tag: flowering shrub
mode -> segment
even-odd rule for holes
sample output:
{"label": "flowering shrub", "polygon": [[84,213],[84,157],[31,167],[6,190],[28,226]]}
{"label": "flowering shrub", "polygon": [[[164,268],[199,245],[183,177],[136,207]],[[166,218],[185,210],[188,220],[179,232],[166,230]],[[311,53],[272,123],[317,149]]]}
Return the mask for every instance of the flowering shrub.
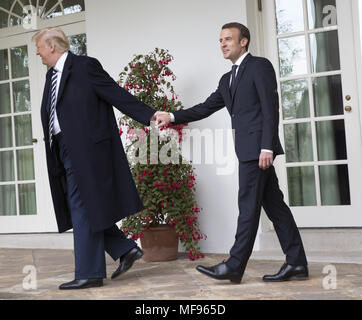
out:
{"label": "flowering shrub", "polygon": [[[200,252],[199,241],[207,237],[200,232],[198,221],[198,215],[200,211],[195,199],[195,187],[196,181],[191,164],[186,162],[180,154],[178,144],[183,140],[182,129],[187,125],[174,125],[170,124],[165,127],[157,129],[152,126],[147,127],[124,115],[120,122],[120,135],[125,127],[128,144],[126,148],[128,158],[138,191],[145,207],[143,211],[130,216],[122,220],[122,229],[125,234],[130,235],[132,239],[136,240],[143,237],[143,231],[161,224],[169,224],[176,232],[181,242],[185,247],[191,261],[204,256]],[[171,112],[182,109],[182,105],[174,91],[171,81],[175,81],[176,77],[167,65],[174,59],[167,50],[157,48],[148,55],[137,55],[120,74],[120,79],[118,83],[140,100],[157,110]],[[173,150],[177,149],[177,154],[169,164],[159,160],[159,156],[166,147],[167,152],[163,157],[169,157],[172,152],[167,146],[172,146]],[[153,136],[157,135],[156,147],[152,141]],[[143,152],[144,161],[139,161]],[[147,146],[147,148],[140,148],[140,145]],[[156,153],[149,151],[156,149]]]}

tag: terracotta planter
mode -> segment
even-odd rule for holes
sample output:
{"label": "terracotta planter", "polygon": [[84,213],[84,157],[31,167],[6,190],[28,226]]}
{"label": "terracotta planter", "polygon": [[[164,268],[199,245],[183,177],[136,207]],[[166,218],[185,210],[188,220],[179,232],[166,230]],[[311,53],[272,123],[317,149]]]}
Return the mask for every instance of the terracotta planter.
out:
{"label": "terracotta planter", "polygon": [[163,226],[153,227],[143,232],[143,238],[141,238],[141,245],[144,252],[143,259],[148,262],[168,261],[172,260],[176,260],[178,256],[178,238],[175,230],[168,225],[161,225]]}

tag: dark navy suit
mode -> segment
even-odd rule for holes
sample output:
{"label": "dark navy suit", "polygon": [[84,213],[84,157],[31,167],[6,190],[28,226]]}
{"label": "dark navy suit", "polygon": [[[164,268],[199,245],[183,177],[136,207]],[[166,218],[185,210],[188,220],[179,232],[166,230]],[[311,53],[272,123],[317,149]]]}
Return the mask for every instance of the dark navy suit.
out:
{"label": "dark navy suit", "polygon": [[48,70],[42,102],[41,113],[45,142],[48,172],[51,191],[59,232],[63,232],[72,228],[74,233],[75,271],[75,279],[104,278],[106,275],[104,250],[115,260],[136,245],[134,241],[128,239],[114,224],[123,218],[142,210],[143,206],[138,194],[120,138],[118,128],[112,106],[143,124],[148,125],[155,111],[137,99],[117,84],[103,69],[100,63],[94,58],[73,55],[70,51],[65,62],[57,98],[56,111],[61,130],[61,138],[55,138],[51,149],[49,142],[49,122],[50,88],[52,69]]}
{"label": "dark navy suit", "polygon": [[223,75],[216,90],[205,102],[185,110],[176,111],[174,115],[176,124],[195,121],[205,118],[226,106],[230,114],[232,127],[235,131],[235,149],[239,162],[239,189],[238,198],[239,212],[238,221],[234,244],[230,251],[230,257],[226,262],[228,266],[240,269],[244,272],[247,262],[250,257],[258,228],[261,206],[265,209],[266,214],[273,223],[282,248],[286,256],[287,263],[294,265],[308,265],[300,235],[289,207],[285,204],[273,165],[266,170],[259,169],[259,158],[261,149],[273,150],[274,156],[284,153],[278,135],[279,113],[279,104],[275,72],[271,63],[266,59],[248,54],[241,63],[236,78],[236,85],[233,85],[234,90],[230,90],[230,72]]}

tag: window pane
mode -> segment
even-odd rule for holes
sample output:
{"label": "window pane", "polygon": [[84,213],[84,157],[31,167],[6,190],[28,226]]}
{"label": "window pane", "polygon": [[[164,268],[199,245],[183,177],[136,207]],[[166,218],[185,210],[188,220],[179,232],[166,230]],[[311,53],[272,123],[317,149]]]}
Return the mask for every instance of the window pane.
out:
{"label": "window pane", "polygon": [[1,186],[0,187],[0,216],[7,216],[16,215],[16,200],[15,185],[3,185]]}
{"label": "window pane", "polygon": [[300,162],[313,161],[312,135],[311,134],[311,123],[297,123],[293,124],[284,124],[284,130],[286,158],[286,162]]}
{"label": "window pane", "polygon": [[302,118],[306,118],[310,117],[309,104],[308,85],[306,80],[294,80],[288,81],[281,82],[282,108],[283,112],[283,119],[287,120],[290,119]]}
{"label": "window pane", "polygon": [[32,115],[29,114],[25,115],[15,116],[15,132],[16,146],[23,146],[32,145],[32,129],[31,116]]}
{"label": "window pane", "polygon": [[[63,14],[62,11],[61,6],[59,5],[53,8],[53,4],[57,2],[58,1],[49,1],[47,4],[47,6],[45,14],[47,14],[45,18],[51,18],[61,16]],[[48,10],[52,9],[51,10],[51,11]]]}
{"label": "window pane", "polygon": [[294,1],[286,0],[276,0],[275,3],[276,7],[276,11],[277,29],[278,34],[282,34],[294,32],[302,31],[304,30],[303,9],[303,5],[302,0],[292,0]]}
{"label": "window pane", "polygon": [[319,169],[320,182],[321,194],[321,199],[322,205],[351,205],[350,196],[348,170],[348,165],[331,165],[329,166],[320,166]]}
{"label": "window pane", "polygon": [[[39,0],[38,15],[40,17],[44,18],[44,16],[42,16],[46,13],[42,11],[46,11],[45,7],[44,9],[44,4],[46,0]],[[49,7],[48,9],[50,9]]]}
{"label": "window pane", "polygon": [[14,104],[15,112],[18,112],[31,111],[30,92],[30,87],[29,80],[25,80],[23,81],[18,81],[13,83],[13,88]]}
{"label": "window pane", "polygon": [[87,51],[86,34],[77,34],[79,35],[75,35],[68,37],[70,44],[70,51],[75,54],[78,55],[87,55]]}
{"label": "window pane", "polygon": [[280,73],[281,77],[284,77],[294,75],[306,74],[307,72],[306,54],[305,43],[305,36],[297,36],[299,37],[284,38],[278,40],[278,48],[280,67]]}
{"label": "window pane", "polygon": [[27,46],[23,46],[19,47],[11,48],[11,55],[12,77],[14,78],[25,77],[29,75],[28,64],[28,53]]}
{"label": "window pane", "polygon": [[23,15],[23,9],[19,2],[16,2],[15,5],[12,10],[12,13],[16,15],[10,15],[10,26],[22,25],[22,19],[18,17],[22,17]]}
{"label": "window pane", "polygon": [[13,4],[14,0],[1,0],[0,2],[0,6],[9,11],[10,11],[11,5]]}
{"label": "window pane", "polygon": [[0,29],[2,28],[6,28],[8,25],[8,14],[5,12],[0,10]]}
{"label": "window pane", "polygon": [[0,118],[0,148],[4,148],[11,147],[13,146],[12,131],[12,126],[11,117],[6,117],[4,118]]}
{"label": "window pane", "polygon": [[316,122],[317,145],[318,149],[318,161],[338,160],[342,160],[347,159],[345,132],[344,120],[336,120],[332,121],[320,121]]}
{"label": "window pane", "polygon": [[314,100],[315,114],[317,117],[322,116],[341,115],[344,113],[343,108],[343,99],[342,92],[341,75],[337,75],[333,76],[313,78],[313,94]]}
{"label": "window pane", "polygon": [[314,166],[309,166],[307,167],[299,167],[287,168],[288,191],[289,197],[289,206],[312,206],[316,205],[316,192],[315,183]]}
{"label": "window pane", "polygon": [[25,149],[23,150],[17,150],[17,161],[18,179],[19,181],[30,180],[34,180],[35,178],[34,170],[34,166],[33,149]]}
{"label": "window pane", "polygon": [[16,2],[15,5],[12,10],[12,13],[14,13],[19,16],[22,17],[23,13],[23,9],[21,5],[20,6],[19,2],[15,1],[12,2]]}
{"label": "window pane", "polygon": [[80,0],[64,0],[62,3],[64,9],[64,13],[65,15],[75,13],[80,12],[85,10],[85,7],[84,0],[78,1]]}
{"label": "window pane", "polygon": [[10,16],[10,21],[9,25],[11,26],[15,26],[20,25],[22,24],[22,20],[19,18],[13,15]]}
{"label": "window pane", "polygon": [[0,114],[6,114],[11,113],[10,94],[10,87],[9,83],[4,83],[6,84],[0,84]]}
{"label": "window pane", "polygon": [[323,72],[327,71],[340,70],[339,46],[338,39],[338,34],[336,30],[332,31],[316,33],[310,35],[311,59],[311,71],[315,73],[318,72]]}
{"label": "window pane", "polygon": [[13,181],[15,180],[14,165],[14,160],[13,151],[7,151],[3,152],[0,152],[0,182]]}
{"label": "window pane", "polygon": [[324,27],[328,27],[332,26],[337,25],[337,19],[336,0],[307,0],[308,8],[308,12],[309,28],[311,29]]}
{"label": "window pane", "polygon": [[0,81],[9,79],[9,67],[8,54],[8,50],[6,49],[2,50],[0,50]]}
{"label": "window pane", "polygon": [[19,199],[20,215],[35,215],[37,214],[36,205],[36,201],[35,184],[19,184],[18,188],[19,192]]}

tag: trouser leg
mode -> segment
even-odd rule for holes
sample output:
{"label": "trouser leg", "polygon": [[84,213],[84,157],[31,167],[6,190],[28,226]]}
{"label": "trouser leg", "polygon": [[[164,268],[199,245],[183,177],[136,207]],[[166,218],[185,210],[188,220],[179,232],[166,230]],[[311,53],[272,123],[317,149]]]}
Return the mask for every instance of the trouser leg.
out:
{"label": "trouser leg", "polygon": [[110,228],[105,230],[104,231],[104,247],[106,252],[115,260],[119,259],[123,255],[133,248],[137,246],[136,242],[132,240],[127,238],[123,232],[115,225]]}
{"label": "trouser leg", "polygon": [[268,217],[272,221],[282,249],[286,257],[286,263],[293,265],[307,265],[307,261],[301,237],[290,209],[284,201],[283,194],[279,187],[278,180],[275,172],[275,168],[272,166],[266,183],[263,198],[262,205]]}
{"label": "trouser leg", "polygon": [[239,188],[238,197],[239,213],[234,245],[232,247],[230,251],[230,257],[226,262],[228,266],[234,269],[241,269],[243,274],[248,260],[251,255],[257,232],[259,223],[262,197],[266,179],[268,174],[268,170],[261,170],[258,165],[258,161],[250,161],[248,162],[239,162]]}

